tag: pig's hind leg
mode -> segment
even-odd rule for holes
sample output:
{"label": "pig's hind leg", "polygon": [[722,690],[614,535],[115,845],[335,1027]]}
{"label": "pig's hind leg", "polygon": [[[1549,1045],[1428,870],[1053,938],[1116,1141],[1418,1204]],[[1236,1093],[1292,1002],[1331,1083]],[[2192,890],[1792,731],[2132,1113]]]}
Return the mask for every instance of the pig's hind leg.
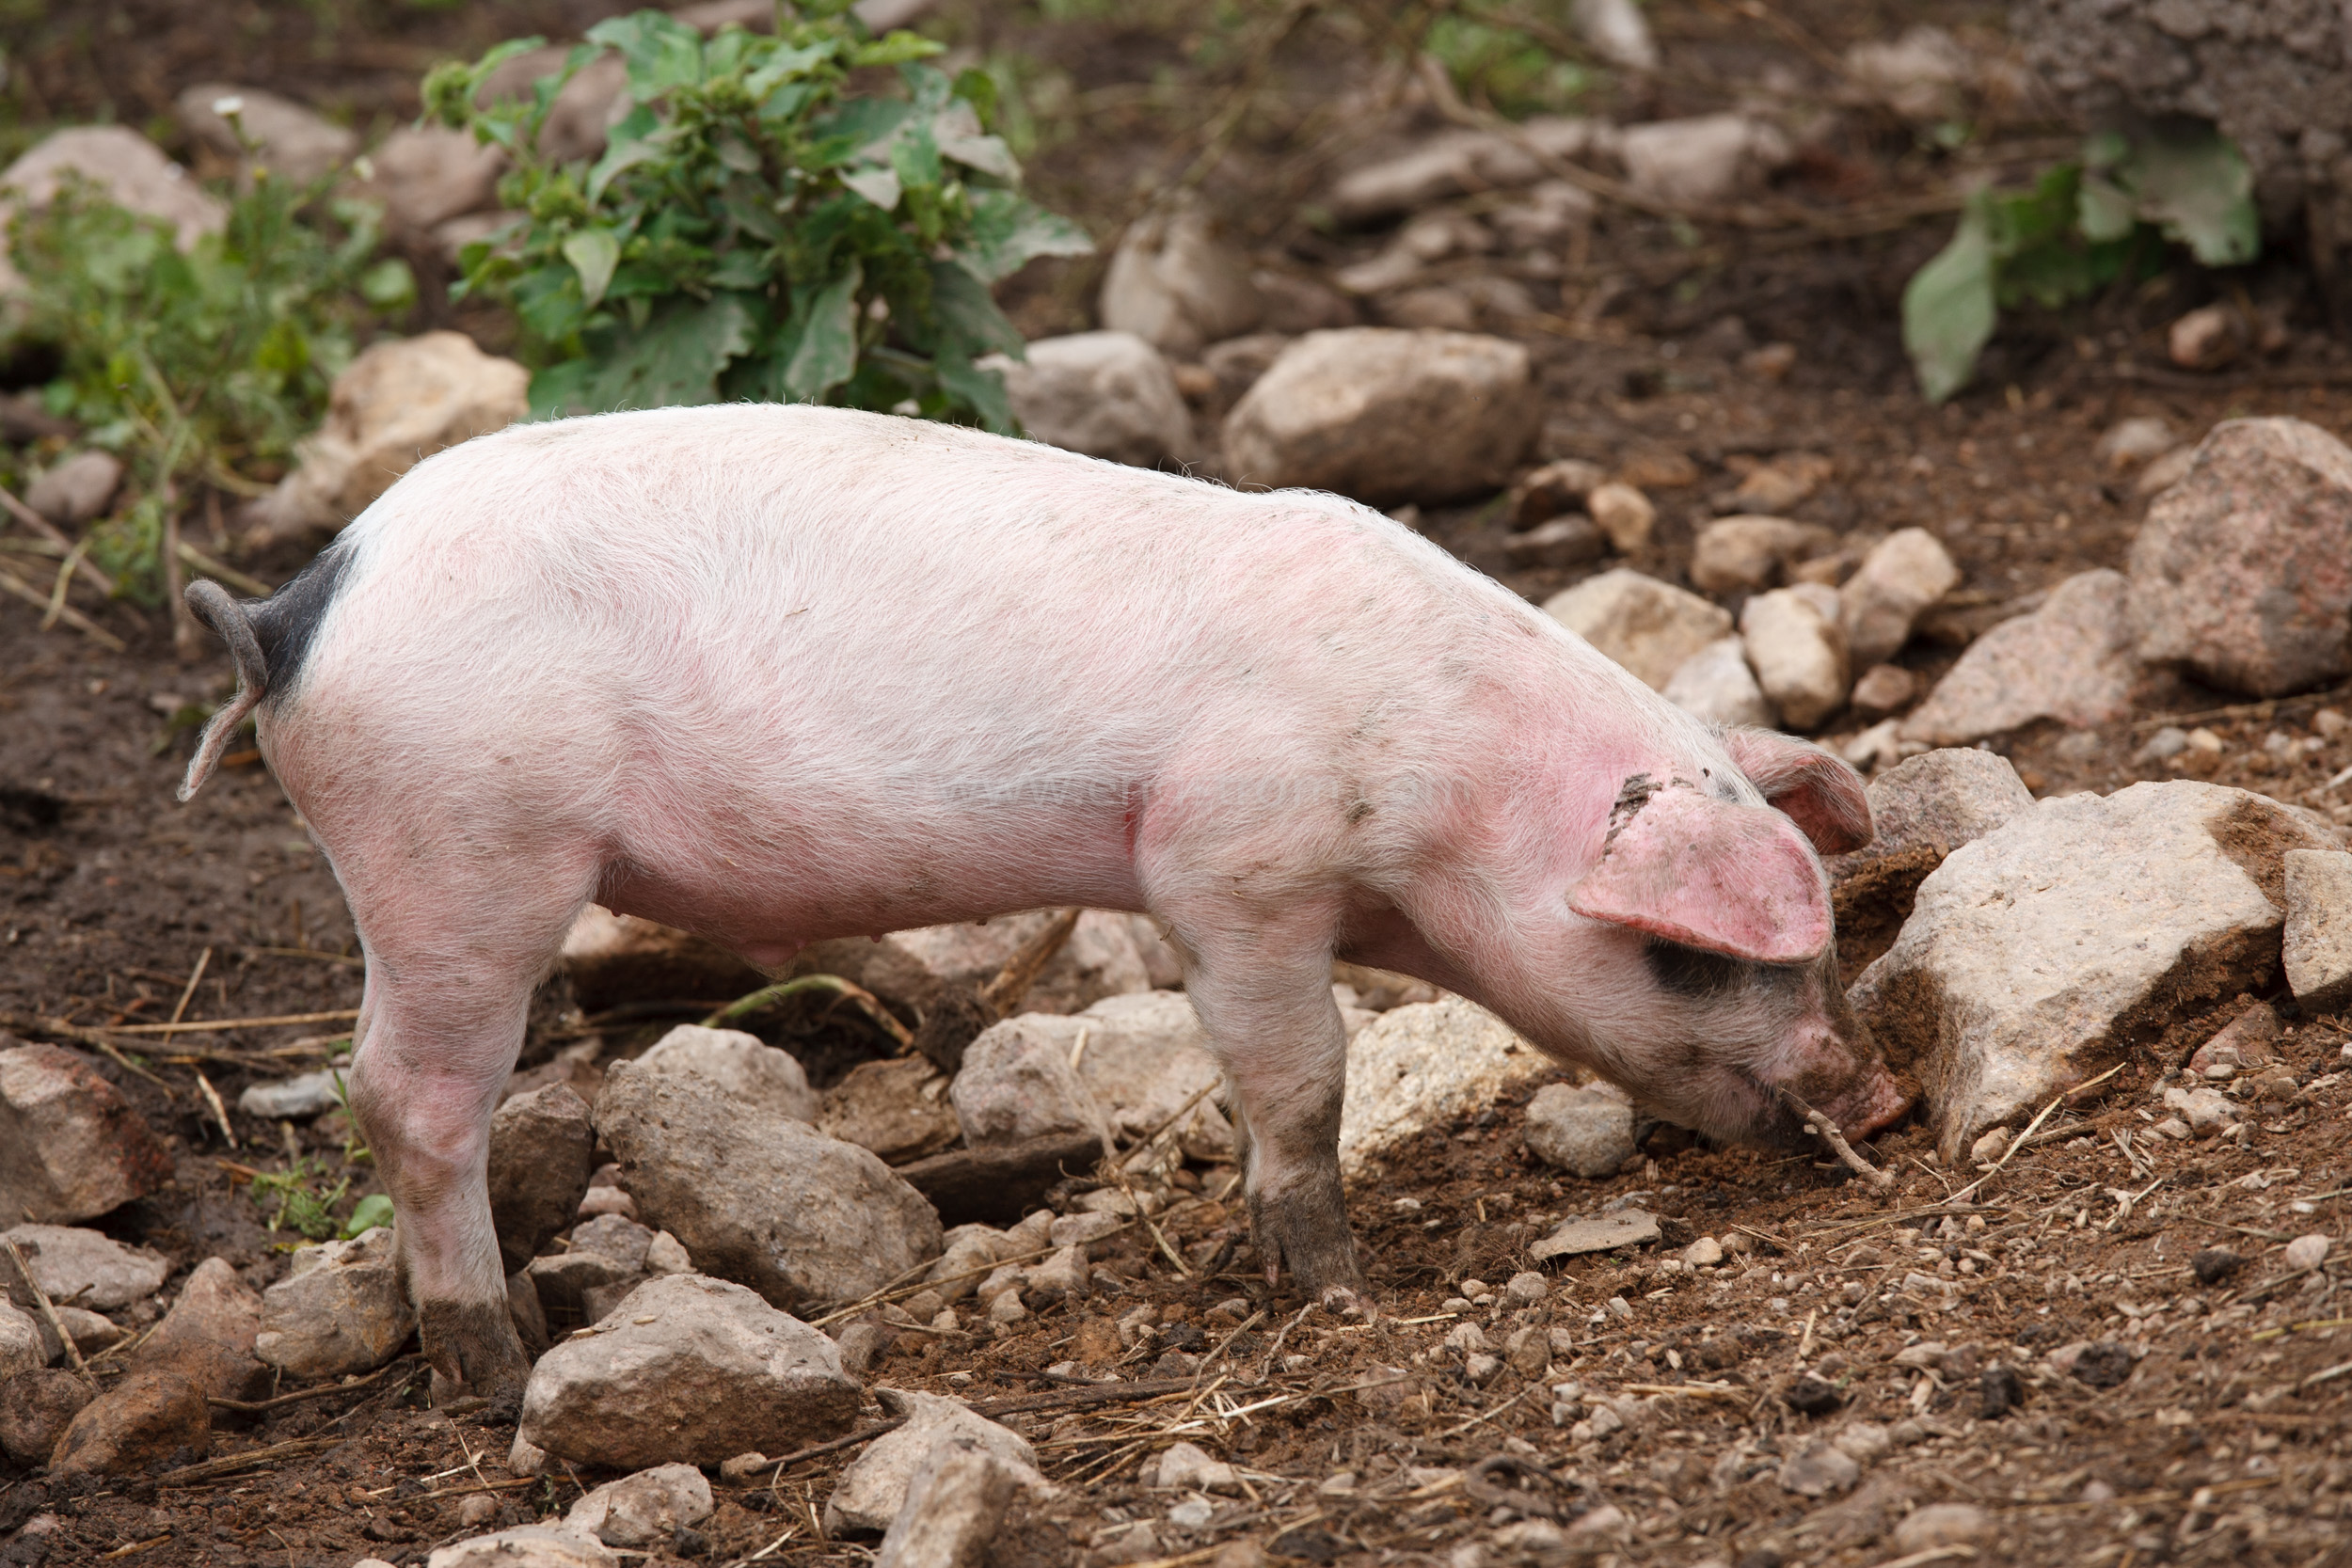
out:
{"label": "pig's hind leg", "polygon": [[548,879],[545,867],[511,864],[443,880],[405,876],[399,889],[372,886],[366,875],[347,878],[346,888],[368,957],[368,972],[351,1081],[351,1103],[393,1202],[401,1266],[419,1309],[421,1348],[435,1372],[436,1400],[469,1390],[504,1403],[517,1398],[531,1369],[512,1322],[486,1186],[489,1121],[523,1041],[530,997],[584,898],[585,879]]}

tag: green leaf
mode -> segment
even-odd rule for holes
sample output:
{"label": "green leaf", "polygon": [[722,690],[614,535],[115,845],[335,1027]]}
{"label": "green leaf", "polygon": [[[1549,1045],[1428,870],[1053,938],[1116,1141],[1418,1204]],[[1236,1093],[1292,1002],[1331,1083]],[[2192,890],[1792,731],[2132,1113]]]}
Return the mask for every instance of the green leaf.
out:
{"label": "green leaf", "polygon": [[397,257],[389,257],[366,268],[359,276],[358,287],[361,296],[374,309],[387,311],[402,309],[414,303],[418,294],[415,277],[406,261]]}
{"label": "green leaf", "polygon": [[1994,283],[1995,263],[1983,200],[1971,202],[1949,244],[1911,278],[1903,297],[1903,340],[1924,393],[1931,403],[1941,404],[1964,386],[1974,372],[1978,356],[1992,335],[1996,316]]}
{"label": "green leaf", "polygon": [[932,308],[947,345],[973,358],[993,350],[1024,358],[1025,343],[1018,329],[1001,313],[985,285],[958,263],[941,262],[931,264]]}
{"label": "green leaf", "polygon": [[2237,149],[2217,131],[2201,125],[2192,130],[2158,131],[2137,142],[2122,170],[2137,196],[2140,216],[2159,226],[2167,238],[2185,244],[2200,263],[2209,266],[2237,265],[2253,260],[2260,252],[2260,229],[2250,167]]}
{"label": "green leaf", "polygon": [[2137,224],[2137,214],[2132,197],[2101,172],[2086,173],[2078,191],[2077,222],[2084,236],[2095,243],[2108,243],[2127,238]]}
{"label": "green leaf", "polygon": [[1076,224],[1008,190],[982,189],[971,192],[973,213],[970,232],[954,250],[954,259],[982,283],[993,283],[1011,275],[1029,261],[1040,256],[1075,256],[1091,254],[1095,245]]}
{"label": "green leaf", "polygon": [[617,49],[624,59],[630,100],[641,104],[659,98],[673,88],[698,84],[704,76],[703,38],[696,29],[662,12],[647,9],[624,17],[611,18],[588,30],[587,40]]}
{"label": "green leaf", "polygon": [[[614,127],[605,151],[589,172],[585,198],[592,204],[601,202],[612,180],[625,171],[669,156],[669,149],[650,139],[652,116],[641,108]],[[645,116],[645,135],[630,135],[639,115]]]}
{"label": "green leaf", "polygon": [[863,268],[853,260],[847,273],[809,297],[806,312],[796,311],[803,323],[797,345],[787,367],[784,381],[784,390],[793,401],[817,402],[834,387],[850,378],[857,367],[856,294],[863,282]]}
{"label": "green leaf", "polygon": [[902,191],[900,176],[893,166],[867,166],[844,172],[841,182],[860,197],[885,212],[896,211],[901,197]]}
{"label": "green leaf", "polygon": [[530,393],[534,418],[712,403],[717,398],[716,381],[729,361],[751,346],[754,313],[740,294],[721,293],[705,303],[677,297],[656,307],[644,329],[621,335],[603,354],[550,367],[534,376]]}
{"label": "green leaf", "polygon": [[804,75],[834,59],[841,47],[839,40],[823,40],[800,47],[778,47],[744,80],[745,94],[755,102],[763,101],[781,85]]}
{"label": "green leaf", "polygon": [[946,52],[946,45],[910,31],[901,29],[889,33],[882,38],[855,47],[850,55],[850,64],[854,68],[899,65],[930,57]]}
{"label": "green leaf", "polygon": [[388,1196],[374,1193],[360,1199],[339,1233],[343,1240],[353,1240],[373,1228],[392,1226],[394,1219],[393,1204]]}
{"label": "green leaf", "polygon": [[910,123],[891,144],[890,162],[904,187],[918,190],[934,188],[941,182],[943,172],[940,151],[928,126]]}
{"label": "green leaf", "polygon": [[1006,435],[1021,435],[1021,427],[1010,403],[1001,372],[993,368],[981,370],[961,356],[944,351],[934,358],[934,370],[943,390],[953,400],[970,407],[984,429]]}
{"label": "green leaf", "polygon": [[602,300],[621,255],[620,240],[609,229],[593,228],[577,231],[564,242],[560,252],[578,273],[585,308],[592,309]]}

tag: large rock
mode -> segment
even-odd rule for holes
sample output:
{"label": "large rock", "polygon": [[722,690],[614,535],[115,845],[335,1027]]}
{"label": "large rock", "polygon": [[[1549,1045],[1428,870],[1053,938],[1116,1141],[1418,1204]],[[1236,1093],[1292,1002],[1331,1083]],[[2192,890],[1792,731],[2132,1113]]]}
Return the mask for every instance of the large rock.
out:
{"label": "large rock", "polygon": [[100,1216],[129,1201],[155,1192],[171,1179],[171,1161],[138,1115],[86,1058],[52,1045],[19,1045],[0,1050],[0,1215],[40,1223],[72,1223]]}
{"label": "large rock", "polygon": [[[622,1568],[626,1560],[606,1546],[596,1535],[566,1524],[561,1526],[527,1525],[467,1539],[431,1551],[425,1568]],[[354,1568],[365,1568],[375,1560],[365,1560]]]}
{"label": "large rock", "polygon": [[2080,729],[2106,723],[2127,714],[2139,672],[2129,609],[2132,588],[2121,573],[2099,569],[2071,577],[2058,586],[2039,610],[1998,624],[1979,637],[1899,728],[1902,738],[1932,746],[1957,746],[2048,718]]}
{"label": "large rock", "polygon": [[326,423],[300,445],[300,467],[254,505],[252,519],[265,538],[286,539],[314,529],[335,529],[359,515],[416,463],[440,450],[502,428],[528,416],[529,372],[515,361],[485,355],[463,333],[442,330],[375,345],[362,352],[332,383]]}
{"label": "large rock", "polygon": [[1887,949],[1910,913],[1918,885],[1955,849],[2033,810],[2035,800],[2006,757],[1972,748],[1946,748],[1910,757],[1873,780],[1867,790],[1874,829],[1874,839],[1861,849],[1828,858],[1841,973],[1850,979]]}
{"label": "large rock", "polygon": [[1942,543],[1920,528],[1899,530],[1872,547],[1853,575],[1840,590],[1841,622],[1848,642],[1850,658],[1860,668],[1891,658],[1906,643],[1918,615],[1959,584],[1961,575]]}
{"label": "large rock", "polygon": [[1233,1133],[1216,1103],[1215,1089],[1222,1076],[1189,998],[1181,992],[1158,990],[1104,999],[1076,1017],[1088,1035],[1076,1063],[1079,1076],[1115,1132],[1130,1140],[1159,1129],[1202,1088],[1213,1090],[1187,1117],[1178,1135],[1188,1152],[1206,1153],[1221,1143],[1230,1149]]}
{"label": "large rock", "polygon": [[1026,1486],[1049,1489],[1036,1468],[1036,1453],[1028,1439],[978,1415],[959,1400],[919,1392],[880,1387],[874,1392],[888,1415],[904,1418],[906,1423],[871,1444],[842,1473],[824,1512],[827,1536],[836,1538],[846,1532],[876,1533],[887,1529],[904,1503],[911,1481],[933,1448],[942,1438],[960,1437],[972,1441],[1011,1469]]}
{"label": "large rock", "polygon": [[1823,553],[1835,545],[1836,536],[1827,529],[1777,516],[1746,515],[1722,517],[1701,531],[1694,544],[1690,574],[1692,584],[1708,594],[1757,591],[1778,585],[1790,564]]}
{"label": "large rock", "polygon": [[1604,123],[1566,117],[1534,117],[1517,128],[1521,138],[1485,131],[1450,131],[1434,135],[1408,150],[1365,166],[1341,178],[1331,189],[1331,206],[1343,221],[1363,223],[1412,213],[1455,195],[1534,184],[1545,178],[1546,168],[1535,151],[1568,160],[1615,149],[1614,131]]}
{"label": "large rock", "polygon": [[[225,158],[245,160],[246,141],[257,145],[252,158],[273,177],[304,186],[348,162],[358,148],[358,135],[292,101],[264,89],[207,81],[183,88],[173,101],[179,119],[189,133]],[[222,109],[234,103],[235,127]]]}
{"label": "large rock", "polygon": [[[227,207],[199,187],[185,170],[138,133],[120,126],[74,127],[51,133],[0,173],[0,212],[14,208],[40,209],[49,205],[70,175],[92,183],[114,204],[172,226],[179,249],[189,251],[202,235],[221,231],[227,221]],[[0,255],[0,294],[15,293],[23,287],[23,279],[6,255]]]}
{"label": "large rock", "polygon": [[197,1386],[168,1372],[134,1372],[78,1410],[58,1439],[50,1460],[53,1475],[119,1475],[147,1468],[160,1462],[201,1459],[210,1449],[211,1433],[206,1398]]}
{"label": "large rock", "polygon": [[1328,489],[1375,505],[1443,500],[1502,487],[1533,437],[1540,413],[1525,348],[1505,340],[1456,332],[1354,328],[1308,333],[1292,343],[1228,416],[1224,427],[1224,473],[1237,484]]}
{"label": "large rock", "polygon": [[708,1481],[691,1465],[671,1462],[594,1488],[573,1503],[566,1515],[564,1527],[590,1532],[610,1546],[670,1548],[681,1528],[693,1527],[711,1515],[715,1504]]}
{"label": "large rock", "polygon": [[1663,689],[1665,699],[1704,721],[1727,726],[1772,726],[1778,718],[1749,666],[1743,641],[1733,636],[1712,642],[1684,660]]}
{"label": "large rock", "polygon": [[1132,334],[1158,349],[1189,358],[1208,344],[1245,334],[1257,325],[1264,310],[1246,261],[1218,239],[1208,215],[1195,199],[1181,198],[1132,222],[1122,236],[1106,269],[1099,303],[1100,320],[1109,332]]}
{"label": "large rock", "polygon": [[559,963],[581,1006],[593,1013],[630,1000],[676,999],[722,1002],[743,996],[768,983],[764,974],[744,960],[704,939],[640,917],[616,914],[597,905],[589,905],[578,918],[563,942]]}
{"label": "large rock", "polygon": [[706,1077],[741,1103],[814,1125],[822,1110],[822,1100],[809,1085],[798,1059],[745,1032],[682,1024],[671,1030],[638,1060],[640,1067],[666,1072],[688,1072]]}
{"label": "large rock", "polygon": [[42,471],[24,492],[26,504],[52,522],[65,528],[77,528],[106,512],[120,484],[125,467],[116,455],[100,450],[86,450],[72,453]]}
{"label": "large rock", "polygon": [[223,1258],[205,1259],[188,1276],[166,1317],[137,1347],[132,1364],[134,1370],[167,1371],[183,1378],[212,1397],[237,1400],[260,1399],[272,1380],[272,1370],[253,1352],[262,1323],[263,1301]]}
{"label": "large rock", "polygon": [[645,1224],[671,1232],[706,1272],[748,1286],[779,1307],[855,1299],[888,1284],[940,1253],[942,1229],[932,1207],[869,1151],[824,1135],[804,1122],[740,1102],[711,1079],[621,1062],[610,1071],[594,1111],[598,1136],[613,1153]]}
{"label": "large rock", "polygon": [[2153,502],[2131,553],[2132,610],[2139,655],[2145,661],[2180,663],[2212,685],[2259,696],[2274,696],[2335,680],[2352,670],[2346,632],[2352,630],[2352,449],[2312,423],[2290,418],[2232,420],[2215,427],[2197,450],[2189,474]]}
{"label": "large rock", "polygon": [[1956,1162],[1985,1129],[2032,1114],[2058,1093],[2096,1074],[2192,1007],[2263,986],[2278,968],[2287,850],[2335,847],[2291,809],[2245,791],[2186,781],[2137,784],[2106,799],[2086,795],[2049,800],[1953,853],[1919,885],[1913,913],[1891,949],[1860,976],[1851,999],[1894,1064],[1916,1071],[1931,1106],[1943,1159]]}
{"label": "large rock", "polygon": [[494,1112],[491,1124],[487,1173],[492,1217],[505,1268],[510,1274],[526,1266],[555,1235],[572,1224],[595,1169],[594,1134],[588,1105],[567,1085],[558,1084],[511,1097]]}
{"label": "large rock", "polygon": [[1350,1046],[1340,1136],[1342,1171],[1353,1180],[1374,1175],[1380,1158],[1425,1132],[1484,1110],[1502,1096],[1556,1072],[1552,1064],[1499,1019],[1465,1000],[1451,998],[1393,1008],[1356,1036]]}
{"label": "large rock", "polygon": [[946,1093],[949,1081],[928,1060],[917,1055],[863,1062],[826,1092],[817,1125],[826,1135],[869,1149],[889,1164],[902,1164],[947,1148],[961,1136],[961,1123]]}
{"label": "large rock", "polygon": [[1733,633],[1730,612],[1695,594],[1628,568],[1616,568],[1587,579],[1545,601],[1544,610],[1658,691],[1662,691],[1687,660]]}
{"label": "large rock", "polygon": [[993,1024],[971,1042],[949,1092],[967,1143],[974,1145],[1012,1144],[1066,1133],[1088,1132],[1100,1136],[1107,1153],[1110,1134],[1099,1105],[1070,1060],[1071,1048],[1061,1037],[1074,1030],[1064,1022],[1024,1015]]}
{"label": "large rock", "polygon": [[1583,1178],[1598,1180],[1613,1176],[1636,1154],[1633,1108],[1625,1095],[1612,1085],[1579,1086],[1549,1083],[1538,1089],[1527,1108],[1522,1136],[1527,1148],[1547,1163]]}
{"label": "large rock", "polygon": [[261,1328],[252,1351],[262,1360],[297,1378],[326,1378],[370,1371],[390,1360],[417,1324],[414,1310],[397,1272],[393,1231],[378,1227],[351,1241],[334,1241],[295,1252],[290,1275],[263,1291]]}
{"label": "large rock", "polygon": [[24,1257],[35,1283],[56,1303],[104,1311],[123,1307],[158,1291],[171,1270],[167,1259],[147,1249],[125,1247],[96,1230],[46,1225],[24,1225],[7,1231],[0,1239],[15,1243]]}
{"label": "large rock", "polygon": [[845,1433],[856,1418],[861,1389],[843,1370],[834,1341],[737,1285],[691,1274],[657,1278],[636,1289],[591,1333],[564,1340],[539,1360],[525,1389],[518,1439],[561,1459],[612,1468],[640,1469],[675,1463],[707,1466],[747,1451],[784,1452]]}
{"label": "large rock", "polygon": [[1195,447],[1191,419],[1168,361],[1152,342],[1131,331],[1105,330],[1035,341],[1027,344],[1024,361],[993,356],[985,363],[1002,373],[1012,408],[1030,437],[1057,448],[1139,467],[1190,456]]}
{"label": "large rock", "polygon": [[[62,1369],[20,1370],[13,1375],[0,1375],[0,1453],[16,1465],[28,1469],[45,1466],[57,1442],[75,1417],[95,1397],[93,1388],[81,1376]],[[0,1351],[0,1365],[5,1365],[6,1351]],[[5,1338],[7,1330],[0,1327],[0,1338]]]}
{"label": "large rock", "polygon": [[908,1486],[906,1498],[876,1552],[875,1568],[978,1568],[986,1560],[1013,1497],[1016,1480],[1007,1465],[979,1443],[967,1437],[946,1436],[934,1444]]}
{"label": "large rock", "polygon": [[369,156],[371,174],[360,192],[382,202],[392,226],[414,234],[430,230],[452,218],[489,207],[507,161],[497,148],[478,143],[469,133],[431,125],[395,129]]}
{"label": "large rock", "polygon": [[15,1307],[4,1297],[0,1297],[0,1379],[5,1379],[45,1367],[50,1359],[47,1338],[40,1323],[31,1312]]}
{"label": "large rock", "polygon": [[2299,1004],[2312,1010],[2334,1008],[2352,996],[2352,853],[2331,849],[2289,849],[2284,859],[2286,913],[2283,933],[2283,962],[2289,987]]}
{"label": "large rock", "polygon": [[[1834,612],[1835,597],[1815,584],[1775,590],[1750,597],[1742,608],[1740,624],[1743,649],[1764,696],[1775,706],[1786,729],[1809,732],[1844,705],[1850,686],[1849,663],[1844,636]],[[1829,597],[1833,602],[1827,610],[1814,596]]]}

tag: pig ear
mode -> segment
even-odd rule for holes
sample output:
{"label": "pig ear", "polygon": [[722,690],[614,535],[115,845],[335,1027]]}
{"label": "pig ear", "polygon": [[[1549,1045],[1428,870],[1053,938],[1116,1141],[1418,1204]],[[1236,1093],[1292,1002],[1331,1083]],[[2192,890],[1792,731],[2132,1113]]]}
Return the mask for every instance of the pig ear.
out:
{"label": "pig ear", "polygon": [[1568,906],[1579,914],[1691,946],[1755,961],[1789,965],[1808,961],[1824,952],[1832,940],[1833,921],[1820,864],[1787,816],[1767,808],[1724,803],[1685,788],[1658,792],[1614,832],[1600,863],[1568,892]]}
{"label": "pig ear", "polygon": [[1818,746],[1772,731],[1745,727],[1727,730],[1723,738],[1736,764],[1764,796],[1768,803],[1788,816],[1823,856],[1863,848],[1873,837],[1871,813],[1863,783],[1853,768]]}

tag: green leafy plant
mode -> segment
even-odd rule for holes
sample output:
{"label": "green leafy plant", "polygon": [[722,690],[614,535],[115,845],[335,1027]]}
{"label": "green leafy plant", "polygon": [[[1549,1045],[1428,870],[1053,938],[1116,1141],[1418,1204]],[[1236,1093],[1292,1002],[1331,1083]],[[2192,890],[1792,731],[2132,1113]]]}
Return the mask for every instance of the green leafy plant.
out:
{"label": "green leafy plant", "polygon": [[[768,37],[731,25],[707,40],[689,25],[651,9],[600,24],[527,99],[477,103],[491,71],[538,40],[509,41],[473,64],[438,67],[425,82],[427,113],[503,150],[516,164],[500,195],[524,216],[507,230],[463,252],[459,293],[492,294],[513,304],[539,365],[531,388],[534,412],[544,416],[734,399],[825,403],[1014,429],[1001,377],[974,363],[992,351],[1019,356],[1023,340],[993,302],[988,287],[1036,256],[1082,254],[1092,247],[1081,230],[1020,196],[1018,163],[985,123],[994,104],[993,79],[977,69],[952,79],[923,61],[941,47],[907,31],[869,39],[840,0],[806,0]],[[628,108],[596,161],[559,164],[541,154],[537,137],[564,82],[609,49],[626,64]],[[852,90],[852,71],[895,66],[904,96],[864,96]]]}
{"label": "green leafy plant", "polygon": [[1567,108],[1592,86],[1592,74],[1574,59],[1557,53],[1541,38],[1518,24],[1527,18],[1481,16],[1470,7],[1438,14],[1430,23],[1422,45],[1442,65],[1465,98],[1485,102],[1499,112],[1516,117]]}
{"label": "green leafy plant", "polygon": [[272,1231],[291,1228],[312,1242],[337,1237],[343,1227],[332,1212],[349,1189],[350,1180],[346,1175],[331,1189],[321,1191],[324,1176],[308,1161],[294,1161],[285,1171],[255,1173],[249,1187],[255,1203],[267,1209],[274,1198],[277,1205],[266,1223]]}
{"label": "green leafy plant", "polygon": [[373,1194],[360,1198],[338,1232],[342,1240],[352,1240],[375,1227],[392,1226],[395,1217],[393,1205],[388,1195]]}
{"label": "green leafy plant", "polygon": [[2054,166],[2026,191],[1980,191],[1972,196],[1951,240],[1908,283],[1903,301],[1904,342],[1929,401],[1942,403],[1967,384],[2003,310],[2028,302],[2053,309],[2089,296],[2136,268],[2154,264],[2168,241],[2185,245],[2199,263],[2211,267],[2243,264],[2259,254],[2260,237],[2249,166],[2235,147],[2209,126],[2169,125],[2134,138],[2106,132],[2088,140],[2082,161]]}
{"label": "green leafy plant", "polygon": [[228,203],[226,225],[182,253],[167,224],[123,210],[91,184],[70,180],[45,209],[17,214],[9,229],[9,254],[24,279],[20,337],[54,345],[62,368],[44,392],[50,410],[83,421],[91,443],[122,453],[131,468],[131,500],[91,531],[89,556],[139,601],[158,601],[163,516],[197,483],[245,495],[262,490],[255,470],[270,478],[323,411],[333,374],[351,358],[357,335],[376,311],[404,309],[415,294],[405,262],[375,260],[381,214],[370,203],[326,199],[326,182],[300,188],[260,170]]}

